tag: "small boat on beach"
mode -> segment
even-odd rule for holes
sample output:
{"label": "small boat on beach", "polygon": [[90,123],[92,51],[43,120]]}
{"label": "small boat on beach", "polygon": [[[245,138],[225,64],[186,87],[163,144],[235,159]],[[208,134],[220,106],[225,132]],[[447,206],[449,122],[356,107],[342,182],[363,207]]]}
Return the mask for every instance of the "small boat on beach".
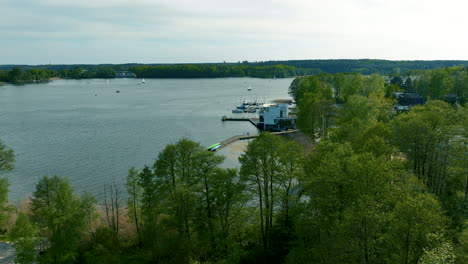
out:
{"label": "small boat on beach", "polygon": [[219,143],[215,143],[217,144],[214,144],[208,147],[207,150],[210,150],[215,147],[221,144]]}
{"label": "small boat on beach", "polygon": [[223,145],[218,145],[212,148],[211,147],[211,151],[215,151]]}

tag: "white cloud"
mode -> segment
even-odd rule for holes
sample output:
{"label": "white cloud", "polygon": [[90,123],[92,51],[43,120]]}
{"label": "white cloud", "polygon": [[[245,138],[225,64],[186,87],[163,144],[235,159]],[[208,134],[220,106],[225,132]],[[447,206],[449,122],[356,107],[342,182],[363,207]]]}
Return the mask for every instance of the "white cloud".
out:
{"label": "white cloud", "polygon": [[50,59],[56,63],[97,63],[152,62],[205,62],[251,60],[338,58],[430,59],[468,59],[468,54],[464,48],[468,43],[468,34],[463,34],[468,21],[465,15],[468,5],[462,0],[433,1],[403,0],[386,1],[382,0],[332,0],[326,1],[308,0],[240,0],[236,1],[192,0],[132,0],[85,0],[75,1],[53,0],[2,0],[0,4],[0,34],[3,40],[0,44],[0,63],[47,63]]}

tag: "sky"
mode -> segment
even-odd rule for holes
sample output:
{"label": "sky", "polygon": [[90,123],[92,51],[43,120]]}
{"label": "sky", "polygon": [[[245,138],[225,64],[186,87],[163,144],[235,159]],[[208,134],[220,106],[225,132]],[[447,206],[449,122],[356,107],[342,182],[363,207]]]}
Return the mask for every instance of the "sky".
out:
{"label": "sky", "polygon": [[320,0],[106,0],[0,0],[0,64],[48,64],[157,63],[186,63],[254,61],[307,59],[359,59],[364,58],[398,60],[468,60],[468,14],[468,2],[464,0]]}

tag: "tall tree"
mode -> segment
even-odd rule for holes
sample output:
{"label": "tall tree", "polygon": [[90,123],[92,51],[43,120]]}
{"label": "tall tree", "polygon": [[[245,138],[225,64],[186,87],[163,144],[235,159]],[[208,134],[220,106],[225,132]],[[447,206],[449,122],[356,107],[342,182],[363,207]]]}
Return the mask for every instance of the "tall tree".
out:
{"label": "tall tree", "polygon": [[277,178],[278,184],[278,188],[280,192],[280,197],[281,213],[284,220],[284,226],[290,226],[290,213],[291,205],[297,202],[300,190],[299,179],[302,179],[304,174],[304,153],[303,148],[294,141],[289,141],[279,145],[279,169],[280,171]]}
{"label": "tall tree", "polygon": [[348,143],[342,144],[327,142],[321,142],[314,151],[306,164],[306,175],[301,181],[306,199],[301,202],[301,209],[295,219],[295,225],[298,237],[297,244],[288,257],[292,263],[306,260],[317,263],[416,263],[423,253],[423,249],[439,246],[438,242],[426,237],[431,234],[444,234],[446,223],[440,205],[432,194],[424,193],[424,188],[415,177],[408,173],[399,160],[378,156],[368,152],[355,153]]}
{"label": "tall tree", "polygon": [[331,138],[333,141],[342,142],[348,142],[352,143],[354,148],[364,132],[369,129],[375,126],[379,123],[387,123],[390,117],[391,101],[385,98],[381,92],[376,93],[372,93],[368,96],[354,95],[350,96],[338,114],[336,122],[337,126],[332,133]]}
{"label": "tall tree", "polygon": [[[4,222],[7,217],[7,213],[9,209],[7,205],[8,201],[8,191],[9,185],[8,181],[6,177],[2,177],[0,174],[0,230],[3,229]],[[0,173],[2,172],[12,170],[14,166],[14,162],[15,158],[13,150],[10,149],[0,141]]]}
{"label": "tall tree", "polygon": [[208,152],[197,143],[187,139],[182,139],[175,144],[167,145],[165,149],[159,154],[153,166],[152,180],[146,184],[150,187],[152,183],[158,195],[160,213],[165,215],[164,224],[163,228],[177,231],[173,237],[173,241],[179,241],[174,249],[178,254],[178,261],[186,263],[190,261],[193,245],[193,238],[195,230],[194,221],[197,214],[197,205],[203,205],[201,209],[204,215],[213,215],[212,206],[212,200],[210,187],[211,175],[214,169],[223,159]]}
{"label": "tall tree", "polygon": [[277,198],[276,193],[275,182],[279,168],[279,156],[278,147],[280,143],[279,138],[269,133],[263,133],[249,144],[245,153],[239,159],[241,166],[240,174],[250,186],[252,191],[258,200],[259,216],[259,225],[262,244],[264,249],[268,249],[270,242],[271,232],[273,224],[274,204]]}
{"label": "tall tree", "polygon": [[221,164],[225,157],[216,155],[214,152],[204,150],[200,150],[195,154],[194,159],[198,165],[195,173],[197,189],[195,191],[198,195],[197,209],[194,213],[194,218],[193,222],[195,231],[197,232],[198,244],[204,244],[205,250],[195,250],[203,254],[199,258],[203,261],[208,261],[213,259],[217,252],[217,244],[216,237],[219,233],[216,225],[215,202],[214,189],[216,188],[215,183],[216,183],[215,178],[218,176],[216,168]]}
{"label": "tall tree", "polygon": [[39,229],[35,225],[31,223],[28,216],[24,213],[20,212],[17,217],[15,225],[11,231],[9,235],[15,246],[16,254],[15,263],[28,264],[36,263],[37,256],[36,252],[36,248],[39,241]]}
{"label": "tall tree", "polygon": [[68,180],[56,176],[50,177],[46,176],[41,179],[37,185],[31,201],[32,218],[41,230],[41,234],[48,238],[50,245],[44,257],[48,262],[57,263],[69,261],[73,261],[76,257],[77,246],[84,233],[86,222],[86,213],[83,209],[84,207],[80,198],[74,195]]}
{"label": "tall tree", "polygon": [[331,118],[333,115],[333,92],[331,84],[327,81],[323,80],[318,76],[309,76],[300,80],[299,85],[298,92],[297,92],[299,113],[297,122],[300,129],[314,139],[317,137],[326,138],[328,129],[330,125]]}
{"label": "tall tree", "polygon": [[241,243],[242,237],[238,234],[244,231],[238,227],[245,224],[241,218],[243,210],[248,198],[244,192],[246,187],[244,182],[239,179],[236,169],[218,169],[215,170],[215,176],[212,182],[213,189],[212,187],[214,209],[220,232],[217,237],[218,245],[221,255],[226,255],[230,254],[229,250],[236,246],[236,242]]}
{"label": "tall tree", "polygon": [[423,180],[432,192],[440,196],[446,191],[447,175],[448,168],[452,160],[451,153],[456,141],[452,141],[461,133],[464,128],[460,125],[461,117],[450,105],[440,101],[430,101],[426,105],[413,107],[409,113],[397,116],[394,123],[395,141],[401,151],[403,151],[408,159],[408,165],[412,169],[413,173]]}
{"label": "tall tree", "polygon": [[129,171],[126,180],[126,187],[128,196],[127,201],[128,215],[131,220],[135,225],[138,240],[140,248],[142,245],[141,222],[142,221],[141,210],[142,210],[141,205],[142,193],[143,189],[139,183],[139,173],[136,169],[132,167]]}

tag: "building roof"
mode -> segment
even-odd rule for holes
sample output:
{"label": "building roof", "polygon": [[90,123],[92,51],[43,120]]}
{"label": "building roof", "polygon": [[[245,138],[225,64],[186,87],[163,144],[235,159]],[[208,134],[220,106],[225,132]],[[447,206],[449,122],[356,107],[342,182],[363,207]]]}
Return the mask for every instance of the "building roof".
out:
{"label": "building roof", "polygon": [[281,104],[289,104],[293,102],[293,100],[291,99],[276,99],[271,101],[274,103]]}

